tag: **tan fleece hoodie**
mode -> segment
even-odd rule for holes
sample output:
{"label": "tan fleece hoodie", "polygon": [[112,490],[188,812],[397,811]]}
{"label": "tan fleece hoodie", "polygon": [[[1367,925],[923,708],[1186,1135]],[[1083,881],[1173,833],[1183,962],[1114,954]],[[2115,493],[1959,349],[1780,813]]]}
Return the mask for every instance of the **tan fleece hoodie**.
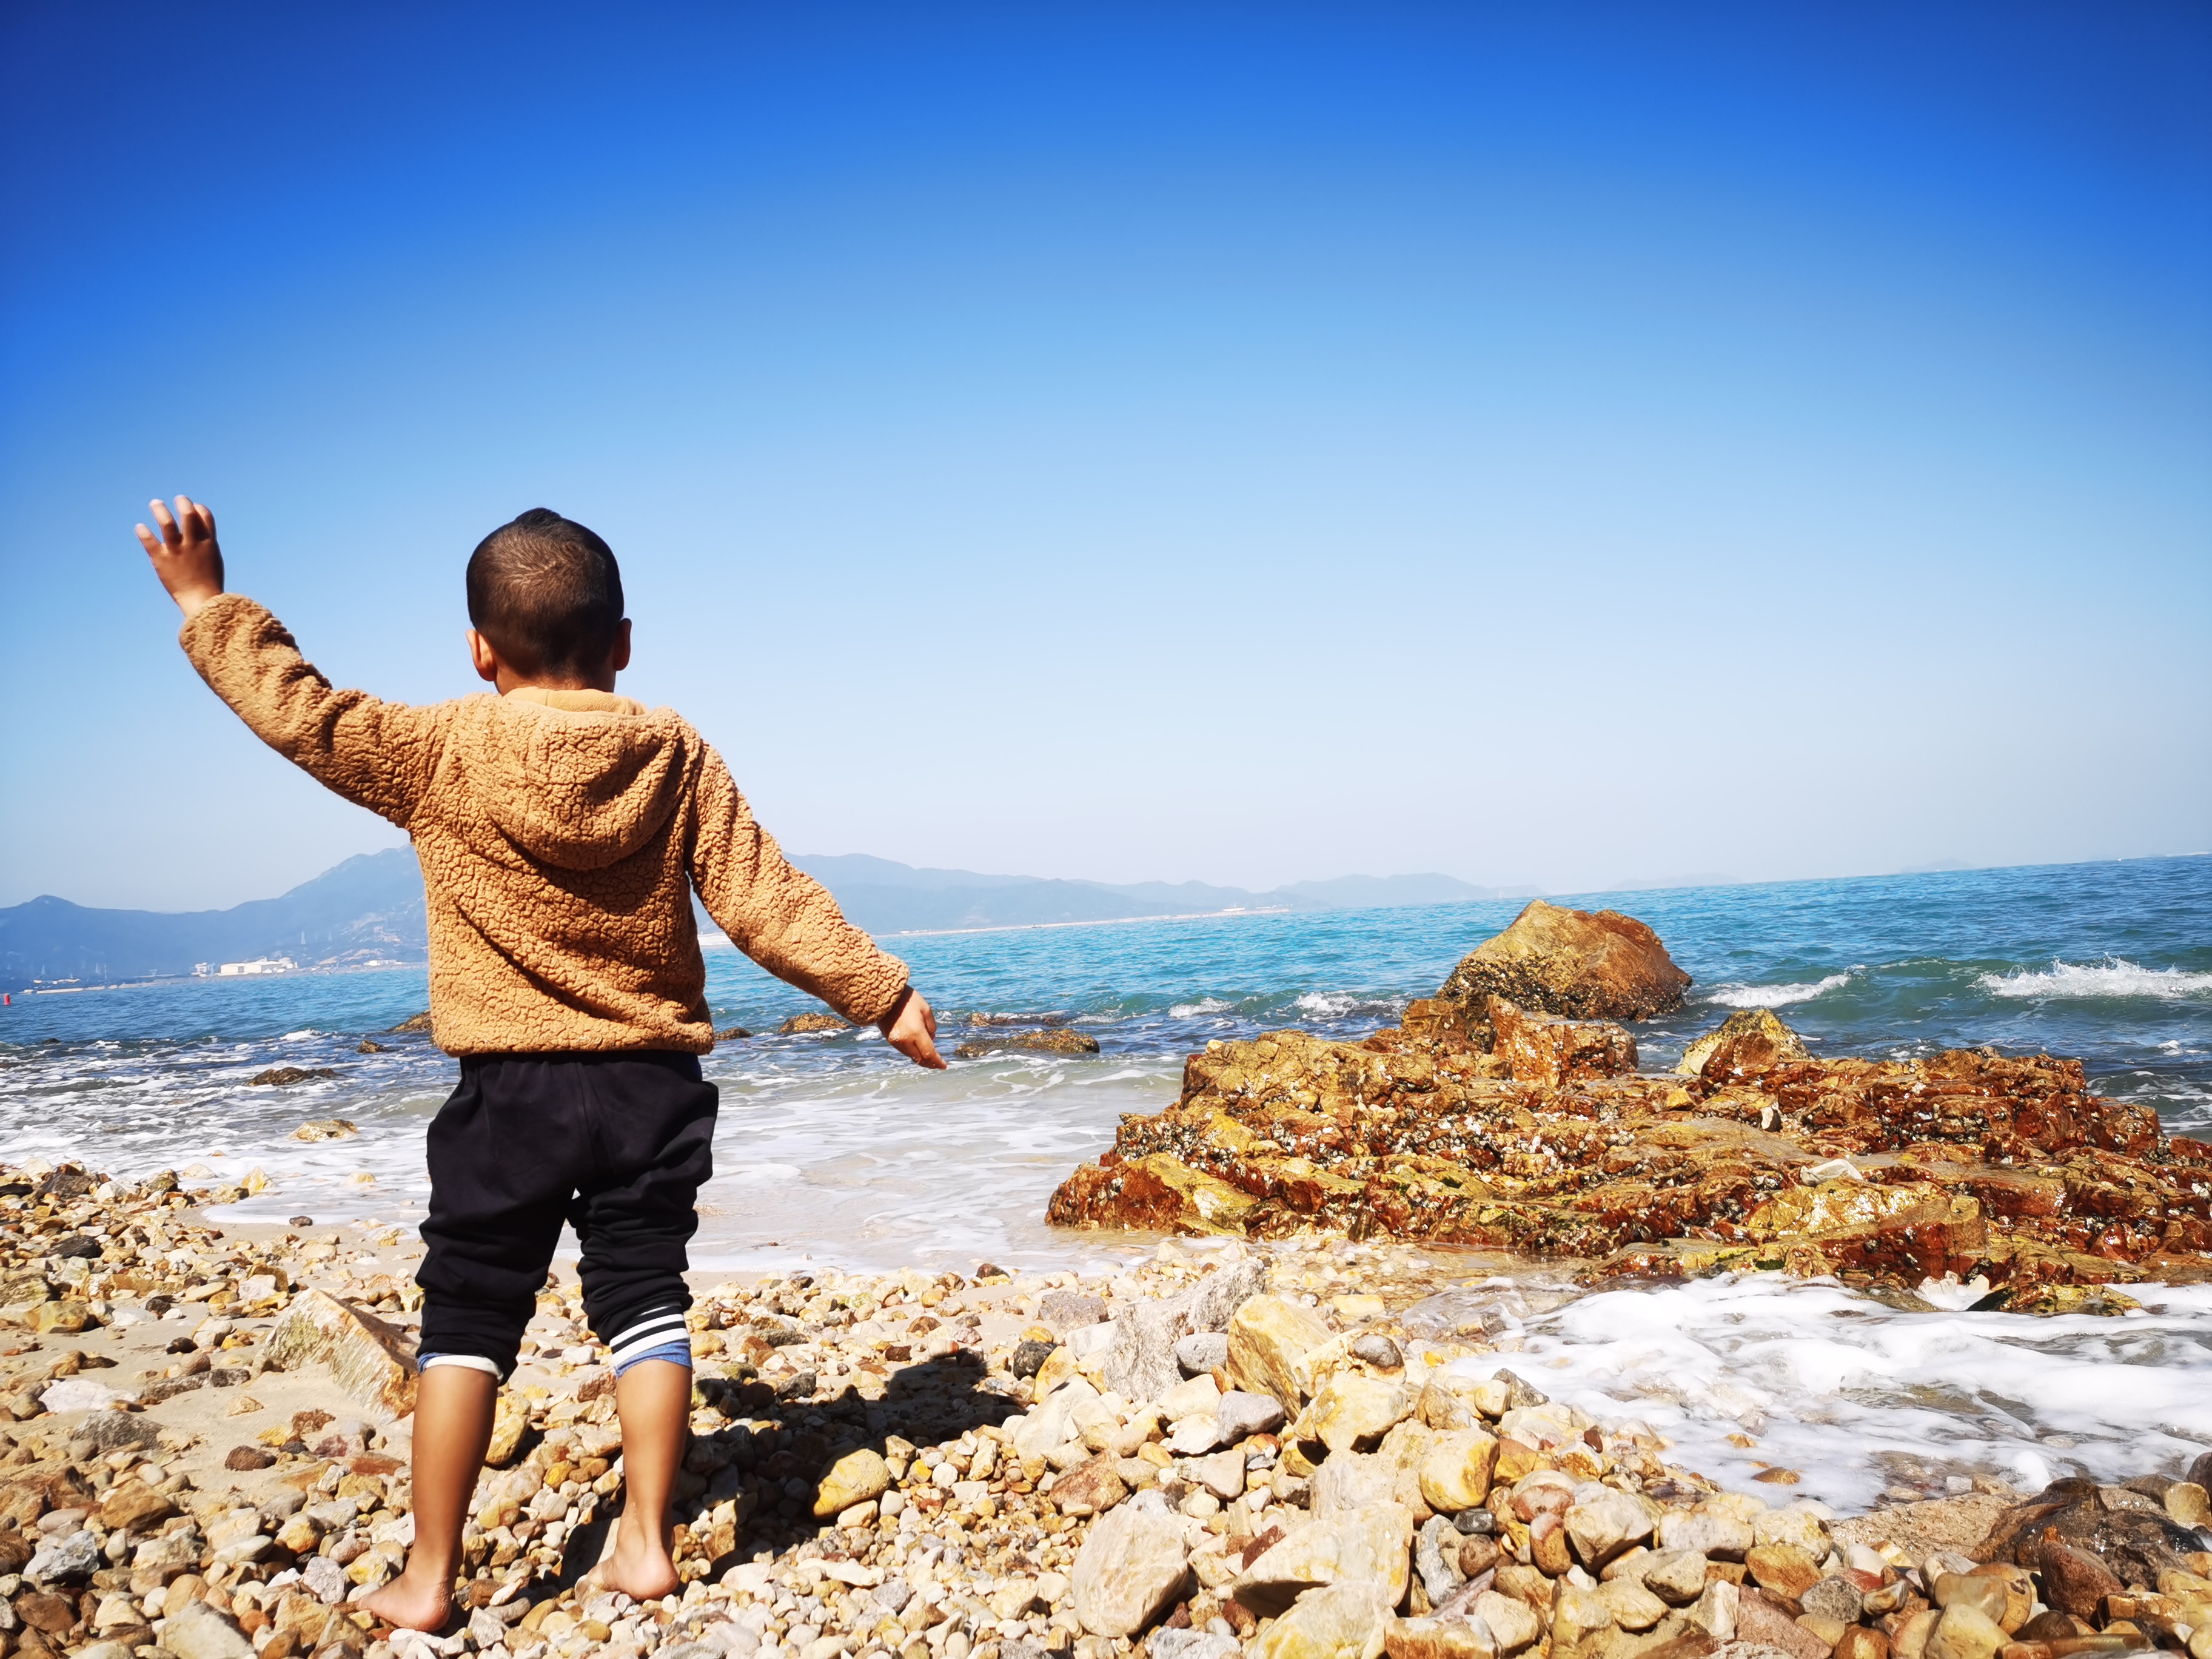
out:
{"label": "tan fleece hoodie", "polygon": [[451,1054],[641,1049],[707,1052],[714,1046],[690,891],[747,957],[860,1024],[877,1021],[896,1005],[908,981],[905,967],[846,921],[828,891],[788,862],[753,817],[719,755],[678,715],[607,693],[527,689],[415,708],[334,688],[301,656],[288,630],[263,606],[239,594],[223,594],[185,623],[179,641],[200,675],[263,740],[332,790],[410,831],[426,884],[434,1036]]}

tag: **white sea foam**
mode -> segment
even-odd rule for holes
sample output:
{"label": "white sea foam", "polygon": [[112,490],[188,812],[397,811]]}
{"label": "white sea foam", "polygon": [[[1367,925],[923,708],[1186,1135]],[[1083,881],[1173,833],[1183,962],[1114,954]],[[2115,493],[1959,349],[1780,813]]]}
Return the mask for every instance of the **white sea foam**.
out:
{"label": "white sea foam", "polygon": [[2118,957],[2108,957],[2101,963],[2077,964],[2055,959],[2049,971],[2021,969],[2006,975],[1985,974],[1977,979],[1977,987],[1996,996],[2011,999],[2109,999],[2145,997],[2171,1000],[2212,995],[2212,973],[2190,972],[2177,969],[2148,969]]}
{"label": "white sea foam", "polygon": [[1234,1006],[1233,1003],[1213,998],[1206,998],[1196,1002],[1175,1005],[1169,1009],[1170,1017],[1176,1018],[1188,1018],[1201,1016],[1216,1015],[1231,1012]]}
{"label": "white sea foam", "polygon": [[1706,1001],[1737,1008],[1773,1007],[1808,1001],[1849,983],[1850,973],[1840,973],[1826,976],[1816,981],[1765,985],[1732,984],[1716,987],[1704,994]]}
{"label": "white sea foam", "polygon": [[[1499,1334],[1521,1332],[1525,1351],[1452,1362],[1477,1376],[1509,1367],[1546,1392],[1601,1419],[1640,1418],[1675,1445],[1668,1456],[1740,1489],[1763,1467],[1778,1464],[1802,1474],[1796,1492],[1850,1510],[1871,1504],[1906,1466],[1942,1474],[1998,1474],[2025,1487],[2075,1469],[2114,1480],[2193,1457],[2212,1442],[2212,1354],[2202,1340],[2212,1315],[2212,1286],[2130,1286],[2156,1310],[2117,1318],[1898,1311],[1829,1281],[1751,1275],[1591,1295],[1547,1311],[1492,1316]],[[1478,1290],[1467,1291],[1461,1316],[1480,1316]],[[1749,1449],[1731,1443],[1730,1433],[1753,1438]]]}
{"label": "white sea foam", "polygon": [[1358,1006],[1358,999],[1348,994],[1334,993],[1309,993],[1297,997],[1292,1005],[1301,1012],[1325,1018],[1334,1018],[1346,1013]]}

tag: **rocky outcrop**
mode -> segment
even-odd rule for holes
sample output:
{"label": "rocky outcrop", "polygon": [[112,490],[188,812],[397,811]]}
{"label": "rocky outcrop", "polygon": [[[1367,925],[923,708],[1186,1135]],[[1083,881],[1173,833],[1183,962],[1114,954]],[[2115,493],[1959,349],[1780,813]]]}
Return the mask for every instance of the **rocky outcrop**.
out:
{"label": "rocky outcrop", "polygon": [[838,1032],[852,1029],[848,1022],[836,1015],[824,1012],[808,1012],[788,1017],[778,1028],[778,1035],[815,1034]]}
{"label": "rocky outcrop", "polygon": [[1049,1028],[1042,1030],[997,1031],[962,1042],[954,1050],[958,1058],[974,1059],[1000,1052],[1029,1052],[1065,1054],[1097,1054],[1101,1047],[1095,1036],[1064,1028]]}
{"label": "rocky outcrop", "polygon": [[1554,906],[1540,900],[1531,902],[1511,925],[1462,960],[1437,993],[1437,1000],[1477,1013],[1495,995],[1535,1013],[1576,1019],[1643,1020],[1678,1009],[1692,978],[1674,963],[1656,933],[1646,924],[1613,910],[1589,913]]}
{"label": "rocky outcrop", "polygon": [[2164,1134],[2152,1109],[2093,1096],[2077,1061],[1957,1050],[1912,1060],[1785,1058],[1795,1040],[1777,1020],[1718,1045],[1695,1079],[1607,1070],[1627,1056],[1572,1036],[1620,1028],[1532,1023],[1500,1004],[1500,1052],[1385,1031],[1354,1045],[1289,1030],[1210,1046],[1188,1060],[1181,1098],[1164,1113],[1123,1118],[1113,1149],[1062,1182],[1048,1211],[1055,1224],[1279,1237],[1310,1231],[1431,1241],[1584,1260],[1587,1277],[1691,1275],[1757,1267],[1911,1288],[1929,1276],[1986,1277],[1992,1304],[2027,1311],[2125,1311],[2129,1282],[2212,1277],[2212,1145]]}

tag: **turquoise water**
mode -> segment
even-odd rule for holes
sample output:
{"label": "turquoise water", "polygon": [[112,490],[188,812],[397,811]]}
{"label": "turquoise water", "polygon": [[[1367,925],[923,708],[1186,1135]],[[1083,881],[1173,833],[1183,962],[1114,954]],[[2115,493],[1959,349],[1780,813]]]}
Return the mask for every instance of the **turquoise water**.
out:
{"label": "turquoise water", "polygon": [[[891,941],[942,1012],[948,1051],[967,1011],[1064,1011],[1102,1042],[1097,1057],[988,1058],[927,1074],[903,1064],[873,1032],[732,1042],[708,1059],[724,1104],[693,1261],[706,1269],[927,1265],[1109,1267],[1150,1241],[1053,1232],[1042,1218],[1053,1184],[1109,1142],[1121,1113],[1155,1111],[1176,1097],[1183,1055],[1207,1041],[1290,1024],[1352,1038],[1388,1022],[1521,908],[1510,902],[905,938]],[[1801,1492],[1856,1507],[1901,1480],[1916,1491],[1992,1473],[2028,1486],[2069,1470],[2117,1480],[2212,1445],[2212,1288],[2155,1291],[2151,1310],[2121,1320],[1899,1312],[1833,1285],[1764,1276],[1583,1296],[1543,1269],[1454,1295],[1494,1310],[1553,1389],[1607,1419],[1643,1414],[1697,1468],[1747,1480],[1754,1458],[1783,1459],[1807,1474]],[[2101,1091],[2154,1105],[2172,1129],[2212,1134],[2212,859],[2197,858],[1607,896],[1571,902],[1620,908],[1651,923],[1697,983],[1681,1012],[1637,1029],[1645,1066],[1670,1066],[1687,1041],[1738,1006],[1773,1006],[1822,1053],[1905,1055],[1964,1043],[2081,1056]],[[223,1181],[262,1167],[272,1188],[221,1215],[410,1221],[422,1212],[422,1132],[453,1079],[454,1064],[416,1036],[364,1056],[354,1046],[424,1006],[420,969],[176,985],[32,999],[0,1012],[0,1158],[76,1157],[122,1174],[195,1166]],[[726,950],[708,956],[715,1018],[767,1031],[808,1002]],[[272,1089],[246,1080],[271,1065],[334,1067],[331,1080]],[[305,1118],[354,1119],[357,1138],[308,1145],[289,1138]]]}
{"label": "turquoise water", "polygon": [[[980,1251],[1048,1257],[1076,1247],[1041,1227],[1044,1198],[1066,1169],[1107,1143],[1121,1112],[1156,1110],[1175,1095],[1182,1055],[1210,1041],[1291,1024],[1350,1038],[1395,1020],[1407,997],[1431,993],[1460,957],[1518,913],[1516,902],[917,936],[891,940],[941,1012],[949,1051],[969,1011],[1063,1012],[1101,1041],[1098,1057],[965,1060],[933,1077],[903,1065],[872,1032],[725,1043],[707,1063],[726,1091],[718,1180],[702,1245],[733,1265],[820,1251],[883,1258]],[[1609,903],[1650,922],[1697,982],[1683,1011],[1637,1029],[1645,1066],[1669,1066],[1688,1040],[1738,1006],[1773,1006],[1822,1053],[1905,1055],[1971,1043],[2081,1057],[2100,1091],[2155,1106],[2173,1129],[2212,1133],[2212,857],[1574,897],[1590,908]],[[149,987],[29,999],[0,1012],[0,1157],[76,1157],[128,1174],[201,1162],[220,1172],[261,1164],[281,1185],[251,1212],[398,1213],[421,1201],[421,1128],[452,1084],[454,1064],[420,1037],[387,1039],[389,1053],[356,1055],[355,1042],[419,1011],[426,996],[419,969]],[[808,1000],[725,949],[708,954],[715,1020],[767,1033]],[[335,1115],[360,1123],[359,1139],[310,1148],[289,1138],[303,1118]],[[336,1079],[286,1088],[249,1087],[251,1076],[274,1065],[336,1068]]]}

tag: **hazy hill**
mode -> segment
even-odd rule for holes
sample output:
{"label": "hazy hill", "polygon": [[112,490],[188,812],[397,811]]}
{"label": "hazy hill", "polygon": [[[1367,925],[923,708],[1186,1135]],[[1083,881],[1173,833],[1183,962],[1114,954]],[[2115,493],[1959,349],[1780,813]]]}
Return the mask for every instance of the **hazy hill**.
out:
{"label": "hazy hill", "polygon": [[413,851],[400,848],[354,857],[276,898],[251,901],[225,910],[183,913],[92,908],[47,896],[0,910],[0,970],[11,986],[57,978],[106,981],[191,973],[196,964],[287,955],[300,963],[346,965],[370,959],[420,960],[426,950],[423,891]]}
{"label": "hazy hill", "polygon": [[[191,973],[197,963],[289,956],[301,966],[348,966],[370,960],[421,961],[426,951],[424,902],[418,868],[410,848],[354,857],[278,897],[249,902],[225,910],[182,913],[91,908],[46,896],[0,911],[0,980],[12,987],[67,978],[97,982]],[[1435,903],[1516,896],[1438,875],[1344,878],[1295,884],[1264,893],[1195,883],[1116,884],[911,866],[862,854],[796,857],[793,861],[823,882],[857,925],[884,934],[1273,909],[1312,910]]]}

